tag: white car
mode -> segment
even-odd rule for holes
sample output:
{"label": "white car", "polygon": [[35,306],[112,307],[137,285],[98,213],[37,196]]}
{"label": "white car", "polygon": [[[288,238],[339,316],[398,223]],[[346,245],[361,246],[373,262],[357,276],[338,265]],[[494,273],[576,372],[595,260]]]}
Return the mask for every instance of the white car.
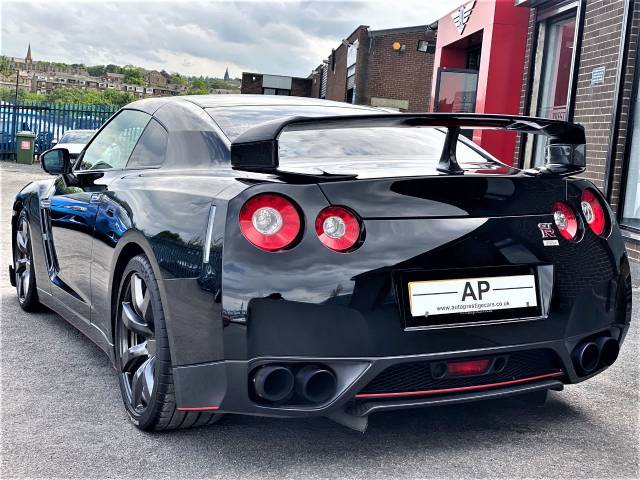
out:
{"label": "white car", "polygon": [[75,159],[97,131],[98,130],[69,130],[65,131],[57,144],[52,148],[64,148],[68,150],[71,159]]}

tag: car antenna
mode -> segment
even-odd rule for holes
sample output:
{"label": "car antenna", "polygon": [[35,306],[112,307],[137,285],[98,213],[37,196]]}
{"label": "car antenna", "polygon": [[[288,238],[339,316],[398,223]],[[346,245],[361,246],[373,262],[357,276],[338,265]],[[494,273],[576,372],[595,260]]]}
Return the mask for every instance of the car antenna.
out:
{"label": "car antenna", "polygon": [[457,125],[452,127],[448,127],[440,159],[437,168],[438,171],[443,173],[459,175],[465,173],[458,163],[456,156],[456,150],[460,129]]}

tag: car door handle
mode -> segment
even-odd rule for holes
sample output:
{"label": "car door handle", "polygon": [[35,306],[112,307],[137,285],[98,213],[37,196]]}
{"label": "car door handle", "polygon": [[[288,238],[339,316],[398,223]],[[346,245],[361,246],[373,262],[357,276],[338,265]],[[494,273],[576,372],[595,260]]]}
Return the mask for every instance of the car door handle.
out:
{"label": "car door handle", "polygon": [[115,212],[113,208],[107,208],[105,212],[107,216],[112,217],[113,217]]}

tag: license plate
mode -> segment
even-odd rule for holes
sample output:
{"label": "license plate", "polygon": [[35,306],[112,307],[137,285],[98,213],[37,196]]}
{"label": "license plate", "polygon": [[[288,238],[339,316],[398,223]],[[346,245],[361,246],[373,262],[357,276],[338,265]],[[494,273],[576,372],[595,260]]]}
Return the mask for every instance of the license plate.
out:
{"label": "license plate", "polygon": [[537,307],[537,297],[535,279],[535,275],[513,275],[509,276],[480,277],[457,279],[421,281],[408,282],[410,309],[412,317],[456,314],[463,313],[485,312],[497,310]]}

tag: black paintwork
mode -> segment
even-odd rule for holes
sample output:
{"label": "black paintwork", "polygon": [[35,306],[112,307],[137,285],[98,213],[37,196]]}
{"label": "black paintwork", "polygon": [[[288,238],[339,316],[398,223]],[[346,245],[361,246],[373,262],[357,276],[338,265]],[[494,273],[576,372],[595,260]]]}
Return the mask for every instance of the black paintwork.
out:
{"label": "black paintwork", "polygon": [[[376,167],[369,168],[363,178],[328,179],[241,172],[230,169],[230,143],[203,107],[242,105],[323,105],[321,101],[287,98],[216,96],[142,100],[125,107],[149,113],[170,133],[165,162],[161,168],[80,172],[29,184],[17,195],[13,211],[28,210],[40,300],[63,316],[96,342],[113,359],[113,311],[119,278],[128,259],[142,251],[149,257],[159,284],[171,348],[178,407],[220,407],[222,411],[276,415],[338,415],[367,383],[389,365],[420,359],[461,358],[544,346],[561,358],[564,384],[586,380],[574,371],[569,354],[583,338],[607,333],[622,342],[629,323],[630,301],[625,292],[630,276],[624,244],[613,216],[605,239],[584,228],[581,242],[560,241],[557,247],[543,247],[538,223],[553,223],[552,204],[563,199],[580,212],[580,192],[593,186],[589,181],[550,175],[533,175],[493,163],[466,170],[463,175],[434,174],[376,178]],[[427,325],[405,315],[406,277],[446,277],[448,272],[485,272],[495,268],[536,271],[541,309],[531,318],[489,318],[459,327]],[[330,367],[338,376],[338,394],[323,406],[275,406],[254,403],[248,389],[248,375],[256,366],[271,362],[311,361]],[[262,191],[280,193],[294,199],[303,214],[303,236],[291,250],[269,254],[250,245],[239,231],[238,212],[246,200]],[[314,233],[313,220],[328,205],[346,205],[362,218],[367,238],[359,249],[345,255],[324,248]],[[402,403],[367,403],[366,411],[430,403],[414,399]],[[445,401],[483,398],[525,390],[522,386],[509,390],[470,394]],[[529,389],[559,387],[559,380],[544,380]],[[357,174],[360,163],[349,168]]]}

